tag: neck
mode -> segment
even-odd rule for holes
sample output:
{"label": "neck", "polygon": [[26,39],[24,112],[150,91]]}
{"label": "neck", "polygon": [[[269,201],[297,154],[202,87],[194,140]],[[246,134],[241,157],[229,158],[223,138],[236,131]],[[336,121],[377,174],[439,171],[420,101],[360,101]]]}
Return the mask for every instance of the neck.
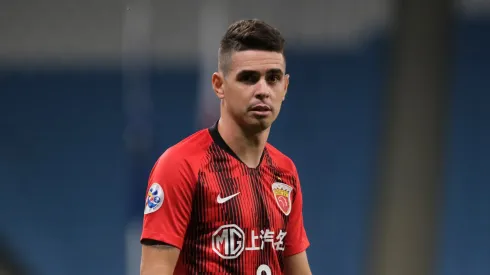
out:
{"label": "neck", "polygon": [[256,168],[260,163],[270,130],[270,128],[256,133],[249,133],[241,127],[232,119],[222,116],[218,123],[218,129],[221,136],[226,143],[240,159],[243,162],[250,168]]}

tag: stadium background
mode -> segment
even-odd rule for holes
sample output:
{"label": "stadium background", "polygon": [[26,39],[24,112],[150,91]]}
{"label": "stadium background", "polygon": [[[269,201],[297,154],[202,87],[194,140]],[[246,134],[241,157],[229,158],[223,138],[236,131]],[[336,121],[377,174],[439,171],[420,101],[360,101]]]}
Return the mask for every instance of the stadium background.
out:
{"label": "stadium background", "polygon": [[[364,275],[373,261],[383,262],[385,255],[376,248],[376,230],[383,226],[383,211],[394,204],[379,194],[392,194],[380,175],[391,165],[384,166],[381,155],[387,152],[386,125],[399,122],[388,113],[393,67],[394,32],[401,12],[395,12],[396,3],[388,0],[270,1],[249,0],[244,2],[220,0],[198,1],[125,1],[25,0],[2,3],[0,21],[0,263],[10,268],[7,274],[64,275],[136,274],[139,262],[138,229],[142,214],[147,176],[153,162],[166,148],[196,130],[211,124],[216,117],[217,103],[209,86],[210,73],[215,69],[217,44],[228,23],[241,18],[261,18],[280,28],[288,39],[288,70],[292,77],[289,93],[280,117],[273,128],[271,142],[296,162],[303,183],[305,224],[312,244],[308,254],[314,274]],[[490,1],[467,1],[454,3],[447,44],[447,86],[439,96],[445,117],[436,121],[445,133],[436,142],[443,149],[437,162],[442,168],[441,184],[434,184],[437,196],[426,196],[422,186],[406,184],[407,208],[429,201],[434,208],[427,209],[427,213],[436,213],[433,227],[414,226],[431,239],[410,239],[430,255],[428,270],[438,275],[490,275],[490,81]],[[392,254],[409,255],[401,259],[414,265],[427,265],[417,257],[419,247],[407,251],[405,242],[388,246]],[[412,221],[410,215],[424,216],[425,211],[413,213],[409,210],[394,214],[395,222]],[[413,1],[413,6],[444,7],[444,1]],[[432,150],[430,146],[413,150],[415,159],[425,161],[423,152]],[[409,112],[416,124],[425,120],[416,107]],[[440,36],[435,33],[417,44],[430,44]],[[422,14],[414,31],[427,28]],[[427,176],[426,171],[412,170],[415,179]]]}

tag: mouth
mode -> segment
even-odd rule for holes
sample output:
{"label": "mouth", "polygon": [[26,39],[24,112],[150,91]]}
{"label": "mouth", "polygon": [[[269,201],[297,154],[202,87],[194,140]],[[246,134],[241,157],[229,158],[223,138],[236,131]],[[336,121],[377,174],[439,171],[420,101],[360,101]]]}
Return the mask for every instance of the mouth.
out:
{"label": "mouth", "polygon": [[263,104],[258,104],[253,106],[249,109],[252,111],[259,112],[268,112],[272,111],[271,107],[269,105]]}
{"label": "mouth", "polygon": [[250,110],[256,117],[265,117],[269,116],[272,112],[272,108],[268,105],[264,104],[258,104],[251,107]]}

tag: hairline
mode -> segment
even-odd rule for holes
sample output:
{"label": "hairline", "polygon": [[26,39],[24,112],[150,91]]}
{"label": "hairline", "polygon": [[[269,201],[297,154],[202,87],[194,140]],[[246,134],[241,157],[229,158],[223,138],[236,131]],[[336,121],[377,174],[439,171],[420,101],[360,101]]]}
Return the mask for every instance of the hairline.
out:
{"label": "hairline", "polygon": [[251,51],[259,51],[273,53],[278,53],[282,55],[283,56],[284,64],[285,68],[286,66],[286,60],[284,52],[284,50],[278,51],[271,50],[253,49],[238,50],[232,49],[227,50],[223,52],[223,48],[220,48],[218,52],[218,71],[222,73],[225,76],[229,73],[232,56],[233,54],[242,52]]}

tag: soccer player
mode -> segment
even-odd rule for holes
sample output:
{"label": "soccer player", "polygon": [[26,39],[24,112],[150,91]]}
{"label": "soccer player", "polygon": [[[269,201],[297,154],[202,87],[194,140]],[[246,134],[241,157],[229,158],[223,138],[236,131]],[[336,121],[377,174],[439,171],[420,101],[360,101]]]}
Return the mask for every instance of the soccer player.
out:
{"label": "soccer player", "polygon": [[220,102],[221,116],[217,123],[208,129],[201,130],[166,150],[157,161],[149,178],[141,240],[142,245],[141,275],[196,274],[249,274],[268,275],[272,274],[305,275],[311,274],[306,254],[309,244],[303,224],[301,187],[294,162],[267,142],[271,126],[278,115],[289,85],[289,75],[285,74],[284,39],[278,30],[259,20],[241,20],[230,25],[220,43],[218,66],[218,71],[212,75],[212,86]]}

